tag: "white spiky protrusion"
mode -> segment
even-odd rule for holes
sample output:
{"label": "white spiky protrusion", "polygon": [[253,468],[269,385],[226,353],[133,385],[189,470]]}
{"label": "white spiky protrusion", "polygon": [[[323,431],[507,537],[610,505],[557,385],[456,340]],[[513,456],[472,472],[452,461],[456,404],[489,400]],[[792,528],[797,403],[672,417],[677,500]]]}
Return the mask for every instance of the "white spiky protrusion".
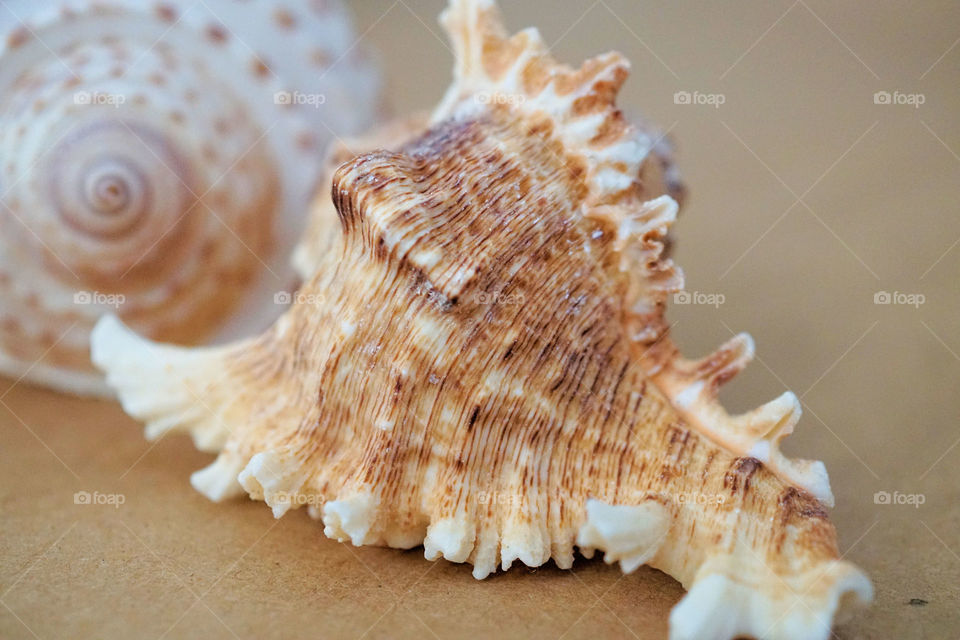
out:
{"label": "white spiky protrusion", "polygon": [[238,475],[243,468],[242,462],[236,457],[225,454],[221,454],[213,463],[191,474],[190,480],[192,487],[212,501],[219,502],[245,495],[244,487],[238,482]]}
{"label": "white spiky protrusion", "polygon": [[189,433],[198,449],[208,452],[220,452],[230,433],[229,405],[213,405],[207,396],[209,391],[222,376],[217,357],[230,347],[187,348],[158,344],[137,335],[113,315],[102,317],[91,334],[91,355],[93,363],[106,374],[107,383],[116,391],[124,410],[130,415],[146,423],[145,434],[148,439],[156,440],[168,433]]}
{"label": "white spiky protrusion", "polygon": [[826,640],[832,636],[832,622],[846,600],[865,606],[873,599],[873,588],[868,578],[857,568],[845,561],[840,561],[796,575],[782,576],[773,573],[755,556],[745,556],[741,554],[715,558],[704,565],[688,592],[670,613],[670,640],[724,640],[735,637],[777,638],[781,640]]}
{"label": "white spiky protrusion", "polygon": [[578,532],[577,544],[591,555],[594,548],[605,551],[604,559],[607,564],[619,562],[623,573],[631,573],[653,558],[668,532],[672,519],[670,511],[656,500],[648,500],[638,505],[610,505],[591,498],[586,504],[586,519]]}
{"label": "white spiky protrusion", "polygon": [[[557,134],[568,150],[576,150],[586,162],[589,182],[596,202],[612,200],[632,191],[637,184],[641,166],[655,143],[646,133],[626,123],[614,103],[614,97],[628,74],[629,62],[620,54],[612,52],[595,57],[576,70],[553,60],[538,29],[527,28],[510,37],[504,28],[495,3],[489,0],[463,0],[451,3],[441,16],[441,21],[450,35],[456,56],[454,82],[432,116],[432,122],[436,123],[459,113],[472,114],[493,104],[506,105],[532,113],[541,113],[555,124]],[[576,106],[591,97],[598,98],[596,106],[583,113]],[[616,130],[617,134],[606,140],[608,130]]]}
{"label": "white spiky protrusion", "polygon": [[745,368],[754,356],[754,342],[748,334],[740,333],[708,356],[694,361],[684,359],[675,354],[665,363],[658,363],[656,371],[651,371],[651,378],[666,394],[675,406],[697,430],[738,455],[754,457],[786,481],[811,493],[827,506],[833,506],[834,500],[825,466],[819,461],[795,460],[784,457],[779,448],[780,442],[793,431],[802,413],[800,402],[796,395],[788,391],[760,407],[742,414],[731,416],[717,398],[720,387]]}
{"label": "white spiky protrusion", "polygon": [[371,543],[370,533],[377,512],[378,501],[371,493],[357,493],[355,495],[327,502],[323,507],[323,521],[325,526],[324,534],[341,542],[348,540],[355,546]]}

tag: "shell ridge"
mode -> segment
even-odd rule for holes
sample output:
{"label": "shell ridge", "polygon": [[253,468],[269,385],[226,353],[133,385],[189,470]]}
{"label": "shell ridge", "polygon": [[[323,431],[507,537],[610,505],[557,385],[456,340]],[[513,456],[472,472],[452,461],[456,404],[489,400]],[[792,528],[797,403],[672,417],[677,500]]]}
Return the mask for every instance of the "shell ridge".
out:
{"label": "shell ridge", "polygon": [[740,415],[731,416],[718,400],[719,389],[741,371],[754,358],[754,343],[748,334],[739,334],[709,355],[698,360],[686,360],[667,339],[649,350],[641,360],[655,383],[693,427],[718,444],[739,455],[756,458],[786,481],[809,492],[828,507],[834,506],[834,499],[826,470],[822,462],[787,458],[780,452],[780,442],[792,432],[802,413],[799,399],[789,391],[763,405]]}

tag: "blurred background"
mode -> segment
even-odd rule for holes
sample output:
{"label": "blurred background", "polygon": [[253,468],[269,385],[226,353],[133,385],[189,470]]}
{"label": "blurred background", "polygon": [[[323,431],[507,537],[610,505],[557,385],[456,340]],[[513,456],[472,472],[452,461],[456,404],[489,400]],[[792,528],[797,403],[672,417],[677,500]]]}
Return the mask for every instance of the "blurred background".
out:
{"label": "blurred background", "polygon": [[[960,204],[960,4],[953,2],[828,2],[821,0],[714,2],[529,0],[501,4],[511,30],[536,24],[558,59],[573,64],[613,48],[632,60],[632,72],[618,104],[659,124],[674,142],[688,197],[674,230],[676,261],[684,268],[690,298],[668,308],[675,339],[688,356],[704,355],[739,331],[748,331],[757,342],[757,359],[722,394],[730,411],[748,410],[791,388],[803,402],[804,417],[783,448],[791,456],[824,460],[838,505],[832,512],[843,552],[874,579],[876,604],[835,632],[838,638],[953,637],[960,622],[957,576],[960,571]],[[646,567],[627,577],[597,561],[579,561],[572,572],[518,569],[476,584],[465,566],[425,562],[420,551],[355,549],[324,539],[317,525],[299,512],[275,522],[261,504],[210,505],[187,484],[188,473],[208,463],[184,438],[167,438],[151,447],[137,425],[111,403],[76,399],[0,378],[2,544],[0,637],[118,636],[130,623],[148,637],[263,637],[285,628],[291,637],[462,637],[484,633],[516,638],[665,638],[668,610],[683,595],[678,583]],[[358,36],[376,51],[391,112],[398,115],[434,106],[450,81],[452,51],[436,19],[442,1],[351,2]],[[93,510],[75,506],[70,497],[80,487],[129,495],[122,508]]]}

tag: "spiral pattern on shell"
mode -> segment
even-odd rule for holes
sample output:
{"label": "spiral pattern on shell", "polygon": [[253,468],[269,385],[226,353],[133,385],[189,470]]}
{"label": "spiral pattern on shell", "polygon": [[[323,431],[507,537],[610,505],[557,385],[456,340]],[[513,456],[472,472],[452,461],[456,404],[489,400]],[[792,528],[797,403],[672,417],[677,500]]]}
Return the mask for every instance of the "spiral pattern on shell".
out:
{"label": "spiral pattern on shell", "polygon": [[0,372],[80,393],[104,393],[105,387],[89,363],[89,330],[104,311],[116,312],[145,335],[180,343],[227,339],[261,330],[284,309],[273,296],[288,289],[295,280],[287,260],[301,227],[324,149],[335,135],[354,133],[375,116],[377,75],[357,47],[348,17],[339,2],[302,3],[296,11],[275,3],[223,0],[198,3],[114,1],[32,5],[29,20],[12,28],[0,43]]}

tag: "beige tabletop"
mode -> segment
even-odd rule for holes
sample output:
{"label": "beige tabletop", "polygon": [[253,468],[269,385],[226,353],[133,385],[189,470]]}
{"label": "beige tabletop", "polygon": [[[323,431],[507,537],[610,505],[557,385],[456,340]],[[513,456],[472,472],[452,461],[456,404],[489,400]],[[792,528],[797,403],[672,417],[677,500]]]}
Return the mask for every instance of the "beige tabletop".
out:
{"label": "beige tabletop", "polygon": [[[679,161],[690,195],[675,231],[677,261],[703,304],[672,305],[675,337],[688,355],[703,354],[739,331],[750,331],[757,343],[758,358],[722,395],[730,410],[746,410],[792,388],[802,399],[805,416],[784,448],[792,456],[823,459],[831,475],[841,550],[873,578],[875,605],[836,630],[838,638],[948,638],[960,634],[960,393],[960,294],[960,206],[960,4],[953,2],[842,2],[786,0],[729,3],[608,0],[505,2],[504,14],[514,30],[536,23],[559,59],[573,63],[613,48],[632,59],[633,73],[619,100],[625,112],[642,113],[666,129],[679,146]],[[674,580],[647,567],[627,576],[597,560],[578,560],[573,570],[516,568],[478,583],[467,566],[424,560],[422,552],[352,547],[329,540],[303,510],[276,520],[261,502],[210,503],[189,486],[188,475],[211,461],[182,436],[146,443],[139,426],[112,403],[77,399],[3,379],[0,383],[0,637],[7,638],[543,638],[664,638],[670,609],[684,593]],[[450,76],[451,54],[436,21],[441,1],[356,2],[357,28],[379,50],[394,112],[428,107],[439,98]],[[74,505],[77,490],[124,496],[121,505]]]}

